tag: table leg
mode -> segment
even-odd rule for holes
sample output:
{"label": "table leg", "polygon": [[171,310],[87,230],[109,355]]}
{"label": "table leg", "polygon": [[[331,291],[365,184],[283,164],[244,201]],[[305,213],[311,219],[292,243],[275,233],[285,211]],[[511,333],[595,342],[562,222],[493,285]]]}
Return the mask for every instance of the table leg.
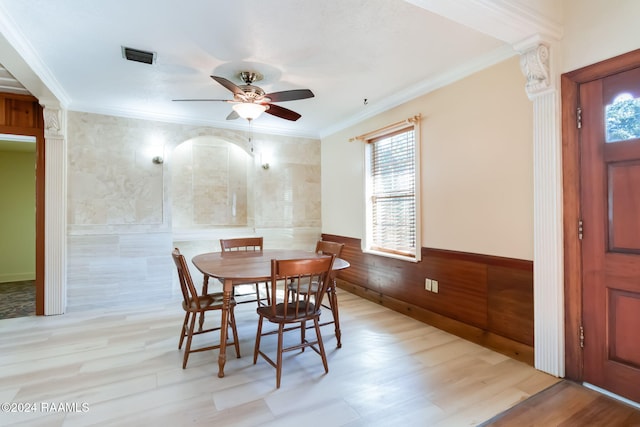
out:
{"label": "table leg", "polygon": [[223,302],[220,335],[220,345],[218,362],[219,368],[218,377],[224,377],[224,368],[226,361],[226,346],[228,330],[228,326],[230,302],[233,286],[231,279],[225,279],[223,285]]}
{"label": "table leg", "polygon": [[[203,280],[203,284],[202,291],[201,295],[206,295],[208,292],[208,286],[209,276],[205,274]],[[204,311],[200,313],[199,322],[199,331],[202,331],[205,318],[205,314]]]}

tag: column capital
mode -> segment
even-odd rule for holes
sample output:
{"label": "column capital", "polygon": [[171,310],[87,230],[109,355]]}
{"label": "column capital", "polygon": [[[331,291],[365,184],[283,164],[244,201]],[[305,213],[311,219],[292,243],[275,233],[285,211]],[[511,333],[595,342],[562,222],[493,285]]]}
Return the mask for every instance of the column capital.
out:
{"label": "column capital", "polygon": [[520,53],[520,67],[527,80],[525,88],[528,97],[532,99],[555,89],[554,81],[551,75],[550,64],[550,48],[547,43],[539,42],[533,45],[529,45],[523,50],[518,50]]}
{"label": "column capital", "polygon": [[44,122],[45,128],[45,139],[54,138],[64,138],[64,130],[62,126],[63,120],[63,111],[57,108],[53,107],[46,107],[46,105],[43,109]]}

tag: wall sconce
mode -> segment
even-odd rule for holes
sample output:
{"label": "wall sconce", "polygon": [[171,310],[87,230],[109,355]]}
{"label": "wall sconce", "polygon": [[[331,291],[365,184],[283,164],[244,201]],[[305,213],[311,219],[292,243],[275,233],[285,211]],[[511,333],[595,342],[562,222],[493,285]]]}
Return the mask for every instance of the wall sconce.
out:
{"label": "wall sconce", "polygon": [[261,155],[261,165],[264,170],[268,170],[270,167],[271,155],[270,153],[262,152]]}
{"label": "wall sconce", "polygon": [[161,156],[156,156],[152,158],[152,162],[155,164],[163,164],[164,160]]}

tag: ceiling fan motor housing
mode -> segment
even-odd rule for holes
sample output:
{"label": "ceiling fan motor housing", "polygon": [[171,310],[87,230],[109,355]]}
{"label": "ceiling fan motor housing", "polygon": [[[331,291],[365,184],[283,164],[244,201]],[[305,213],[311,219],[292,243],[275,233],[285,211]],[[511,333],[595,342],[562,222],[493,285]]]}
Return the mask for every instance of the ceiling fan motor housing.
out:
{"label": "ceiling fan motor housing", "polygon": [[241,85],[239,86],[244,93],[244,95],[236,94],[234,96],[235,99],[242,102],[242,101],[247,102],[247,101],[252,102],[257,100],[261,100],[265,97],[265,92],[259,87],[248,84],[246,85]]}

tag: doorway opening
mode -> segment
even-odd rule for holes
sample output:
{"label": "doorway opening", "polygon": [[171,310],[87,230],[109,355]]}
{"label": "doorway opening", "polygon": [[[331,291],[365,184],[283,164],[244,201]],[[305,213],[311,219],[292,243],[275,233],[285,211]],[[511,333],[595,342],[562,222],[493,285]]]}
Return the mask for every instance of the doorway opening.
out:
{"label": "doorway opening", "polygon": [[36,137],[10,134],[0,134],[0,182],[6,183],[0,187],[0,199],[4,200],[3,208],[0,212],[0,234],[4,237],[0,242],[0,319],[30,316],[36,314],[36,196]]}

